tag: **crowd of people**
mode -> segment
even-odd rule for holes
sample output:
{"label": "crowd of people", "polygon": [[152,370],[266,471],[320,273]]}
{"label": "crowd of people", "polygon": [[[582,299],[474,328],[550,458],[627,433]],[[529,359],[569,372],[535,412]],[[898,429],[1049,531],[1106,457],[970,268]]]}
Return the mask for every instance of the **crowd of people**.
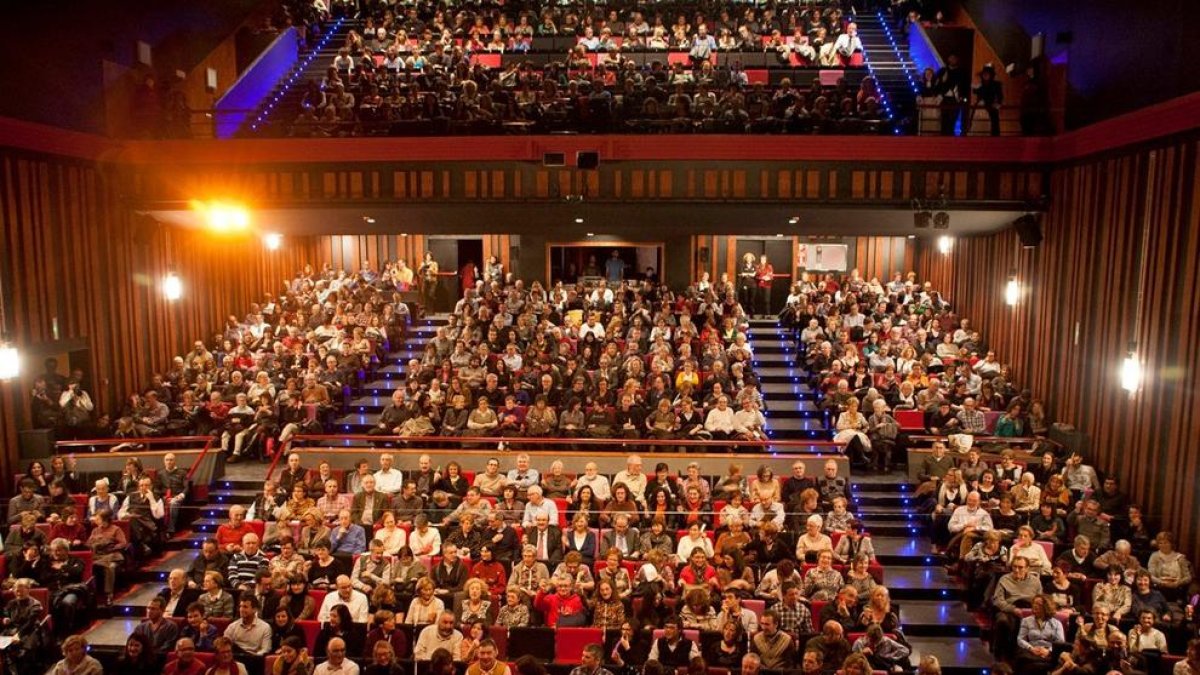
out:
{"label": "crowd of people", "polygon": [[[638,670],[649,661],[672,671],[700,663],[732,669],[835,673],[851,668],[909,670],[910,650],[868,538],[850,509],[849,484],[835,460],[825,463],[821,477],[809,477],[801,460],[784,479],[763,466],[748,480],[736,465],[723,477],[701,475],[694,463],[679,473],[660,463],[648,474],[639,455],[628,456],[625,470],[606,476],[591,462],[577,475],[563,473],[561,461],[540,469],[518,454],[508,472],[493,458],[470,479],[456,461],[437,468],[427,455],[403,473],[389,454],[380,455],[377,468],[364,458],[343,475],[323,459],[309,469],[294,452],[276,481],[269,481],[249,509],[237,504],[188,569],[175,569],[130,640],[159,664],[176,651],[220,651],[226,638],[235,658],[261,673],[264,656],[290,663],[299,656],[390,663],[396,659],[435,660],[443,648],[451,661],[488,668],[495,654],[488,627],[594,627],[603,629],[606,640],[584,651],[597,665]],[[296,621],[320,621],[316,641],[305,638]]]}
{"label": "crowd of people", "polygon": [[[1007,450],[991,466],[974,447],[954,459],[938,441],[918,471],[934,521],[933,539],[968,586],[967,602],[993,619],[992,648],[997,657],[1018,667],[1021,672],[1084,672],[1084,666],[1125,673],[1155,673],[1166,653],[1181,653],[1200,628],[1195,619],[1197,585],[1189,559],[1175,548],[1175,534],[1154,529],[1142,511],[1121,488],[1117,476],[1101,476],[1079,453],[1071,453],[1061,462],[1054,452],[1044,452],[1037,461],[1019,465]],[[1067,657],[1060,647],[1073,640],[1076,648]]]}
{"label": "crowd of people", "polygon": [[[851,671],[855,652],[875,668],[908,667],[909,648],[836,461],[814,480],[799,461],[785,480],[763,467],[747,478],[736,461],[725,476],[702,476],[698,465],[643,473],[640,456],[611,478],[589,463],[577,475],[556,461],[538,471],[527,454],[502,455],[469,472],[455,461],[436,468],[426,455],[405,476],[386,453],[375,471],[365,459],[343,477],[322,461],[309,472],[292,452],[285,468],[248,510],[236,505],[190,570],[176,570],[148,618],[157,632],[163,614],[188,619],[180,634],[195,648],[244,660],[274,654],[299,659],[295,620],[321,620],[325,659],[340,639],[346,656],[366,662],[411,656],[426,660],[445,647],[452,661],[473,663],[487,653],[487,626],[598,626],[613,631],[597,659],[616,668],[645,661],[684,668],[697,656],[710,666]],[[1124,672],[1152,672],[1156,655],[1182,652],[1197,629],[1191,567],[1168,532],[1154,531],[1111,476],[1102,477],[1076,453],[1061,459],[1047,443],[1039,464],[1006,452],[990,466],[972,438],[1042,436],[1048,427],[1043,404],[1011,384],[1007,371],[968,320],[956,316],[936,290],[900,273],[886,284],[853,271],[844,277],[799,275],[779,316],[802,347],[801,358],[849,456],[862,464],[890,470],[905,442],[892,411],[920,410],[927,431],[941,437],[918,469],[936,544],[970,586],[970,603],[994,616],[992,645],[999,660],[1059,674],[1102,663]],[[754,274],[701,278],[678,294],[662,283],[613,278],[586,285],[524,285],[492,259],[406,373],[374,432],[386,443],[394,436],[660,438],[675,440],[755,438],[763,404],[745,331],[757,301],[761,261],[745,261]],[[396,294],[419,287],[423,272],[397,260],[377,272],[368,262],[356,273],[308,268],[215,337],[219,358],[201,340],[120,417],[130,435],[172,433],[201,394],[206,427],[186,427],[216,436],[231,459],[254,451],[256,426],[292,407],[318,412],[269,426],[272,440],[287,448],[291,435],[319,427],[342,383],[329,375],[367,369],[407,331],[409,310]],[[69,626],[81,598],[71,548],[92,547],[101,573],[129,549],[112,515],[128,520],[142,542],[173,527],[165,502],[188,491],[171,463],[151,478],[134,458],[115,487],[99,480],[86,508],[92,531],[75,522],[72,494],[84,492],[69,458],[57,457],[48,468],[35,462],[9,506],[8,564],[55,591],[54,608]],[[85,436],[94,422],[66,425],[67,409],[93,411],[80,372],[66,379],[50,362],[35,391],[35,411]],[[256,386],[260,407],[244,426],[230,426],[225,392],[239,402]],[[162,659],[179,644],[150,633],[130,649]],[[412,646],[391,640],[396,625],[414,626]],[[381,630],[393,653],[383,656],[369,637]],[[230,620],[220,645],[209,620]],[[55,527],[48,548],[38,521]],[[1062,546],[1057,557],[1039,542]],[[701,630],[700,645],[685,636]]]}
{"label": "crowd of people", "polygon": [[[432,5],[359,12],[366,24],[350,32],[321,80],[310,80],[289,133],[295,136],[333,136],[444,133],[546,132],[559,130],[682,133],[879,133],[891,130],[876,81],[865,73],[863,45],[855,23],[838,4],[742,6],[733,2],[700,8],[690,4],[646,8],[549,3],[532,7],[469,6],[454,10]],[[847,76],[829,84],[816,76],[820,68],[846,69]],[[784,74],[768,78],[771,68]]]}

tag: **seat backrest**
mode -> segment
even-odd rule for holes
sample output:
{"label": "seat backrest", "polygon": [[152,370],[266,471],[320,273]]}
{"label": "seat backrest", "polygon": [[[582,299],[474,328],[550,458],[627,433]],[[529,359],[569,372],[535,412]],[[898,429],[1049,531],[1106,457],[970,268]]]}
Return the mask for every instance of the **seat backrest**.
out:
{"label": "seat backrest", "polygon": [[554,638],[555,644],[555,662],[562,664],[580,664],[583,649],[586,645],[594,643],[603,643],[603,632],[600,628],[584,627],[564,627],[556,629]]}
{"label": "seat backrest", "polygon": [[508,628],[504,626],[493,625],[488,628],[489,636],[495,643],[497,648],[497,658],[503,660],[507,658],[508,644]]}
{"label": "seat backrest", "polygon": [[317,639],[320,632],[320,623],[315,620],[299,620],[295,623],[300,627],[304,634],[307,646],[310,653],[314,653]]}
{"label": "seat backrest", "polygon": [[80,559],[83,564],[83,572],[82,577],[84,584],[93,578],[93,559],[94,553],[90,550],[79,550],[77,551],[70,551],[69,555]]}
{"label": "seat backrest", "polygon": [[261,541],[265,536],[266,522],[259,520],[248,520],[245,521],[249,528],[255,532]]}
{"label": "seat backrest", "polygon": [[901,429],[908,430],[920,430],[924,428],[924,415],[922,411],[916,410],[898,410],[894,412],[894,416]]}
{"label": "seat backrest", "polygon": [[309,589],[309,596],[313,598],[315,608],[320,609],[328,592],[327,590],[319,589]]}
{"label": "seat backrest", "polygon": [[36,599],[40,602],[43,609],[41,617],[45,615],[50,605],[50,593],[48,589],[44,588],[30,588],[30,596]]}
{"label": "seat backrest", "polygon": [[741,601],[741,606],[754,612],[757,618],[761,619],[762,615],[765,610],[766,600],[756,599],[747,599]]}

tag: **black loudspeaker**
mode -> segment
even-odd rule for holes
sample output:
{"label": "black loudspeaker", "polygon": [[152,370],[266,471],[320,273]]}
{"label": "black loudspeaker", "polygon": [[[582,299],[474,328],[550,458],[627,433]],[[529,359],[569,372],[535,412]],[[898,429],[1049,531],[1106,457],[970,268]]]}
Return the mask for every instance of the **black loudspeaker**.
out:
{"label": "black loudspeaker", "polygon": [[52,456],[55,444],[54,431],[49,429],[36,429],[18,431],[19,453],[20,459],[46,459]]}
{"label": "black loudspeaker", "polygon": [[700,264],[705,265],[709,264],[709,253],[710,249],[708,247],[704,247],[699,249],[698,254],[698,259]]}
{"label": "black loudspeaker", "polygon": [[577,166],[579,169],[592,170],[597,169],[599,165],[599,156],[598,152],[592,151],[577,152]]}
{"label": "black loudspeaker", "polygon": [[1013,226],[1016,231],[1023,248],[1035,248],[1040,244],[1043,238],[1038,217],[1035,215],[1027,214],[1020,217],[1014,221]]}
{"label": "black loudspeaker", "polygon": [[543,154],[543,166],[548,167],[561,167],[565,166],[565,154],[560,152],[555,152],[551,153],[549,152]]}
{"label": "black loudspeaker", "polygon": [[1069,45],[1073,43],[1073,31],[1063,31],[1056,34],[1056,43],[1062,45]]}

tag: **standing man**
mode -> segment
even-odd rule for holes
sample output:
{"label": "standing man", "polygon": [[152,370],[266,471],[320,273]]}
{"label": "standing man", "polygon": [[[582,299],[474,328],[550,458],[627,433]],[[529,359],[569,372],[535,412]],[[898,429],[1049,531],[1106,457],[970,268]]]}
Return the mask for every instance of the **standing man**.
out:
{"label": "standing man", "polygon": [[754,254],[748,252],[743,257],[742,265],[739,270],[737,282],[738,300],[747,313],[753,313],[754,292],[757,269]]}
{"label": "standing man", "polygon": [[605,274],[607,281],[615,287],[623,281],[626,269],[626,264],[620,257],[618,250],[614,249],[611,252],[610,257],[605,264]]}
{"label": "standing man", "polygon": [[971,91],[969,74],[961,67],[957,54],[951,54],[947,57],[945,66],[936,74],[935,83],[942,97],[941,106],[941,135],[953,136],[960,119],[962,122],[964,136],[969,126],[969,119],[967,115]]}
{"label": "standing man", "polygon": [[757,287],[757,293],[755,311],[763,316],[768,316],[771,311],[771,292],[774,276],[774,270],[766,255],[762,254],[755,272],[755,280]]}
{"label": "standing man", "polygon": [[426,251],[422,263],[418,269],[418,273],[421,283],[421,306],[423,313],[427,314],[432,311],[437,289],[439,267],[431,251]]}

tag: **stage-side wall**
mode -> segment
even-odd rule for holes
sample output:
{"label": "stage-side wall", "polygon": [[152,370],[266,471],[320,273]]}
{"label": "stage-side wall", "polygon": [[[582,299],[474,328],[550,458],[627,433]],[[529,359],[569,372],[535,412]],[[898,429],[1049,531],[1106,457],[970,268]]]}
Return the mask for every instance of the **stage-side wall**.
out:
{"label": "stage-side wall", "polygon": [[[958,241],[948,257],[924,245],[917,252],[918,276],[948,290],[950,300],[979,325],[991,348],[1012,365],[1016,381],[1047,402],[1052,418],[1073,424],[1091,438],[1091,452],[1100,468],[1120,476],[1126,489],[1154,516],[1183,539],[1185,550],[1196,550],[1200,511],[1200,454],[1194,449],[1200,422],[1200,198],[1197,194],[1200,141],[1195,134],[1141,149],[1108,155],[1061,167],[1052,174],[1053,203],[1044,223],[1045,241],[1035,250],[1022,250],[1014,231]],[[1119,368],[1132,339],[1136,339],[1147,375],[1144,389],[1133,399],[1119,385]],[[1015,309],[1004,304],[1003,288],[1013,270],[1027,292]],[[1139,329],[1135,316],[1139,278],[1144,280],[1145,299]],[[1144,230],[1150,228],[1144,273],[1138,261]]]}

